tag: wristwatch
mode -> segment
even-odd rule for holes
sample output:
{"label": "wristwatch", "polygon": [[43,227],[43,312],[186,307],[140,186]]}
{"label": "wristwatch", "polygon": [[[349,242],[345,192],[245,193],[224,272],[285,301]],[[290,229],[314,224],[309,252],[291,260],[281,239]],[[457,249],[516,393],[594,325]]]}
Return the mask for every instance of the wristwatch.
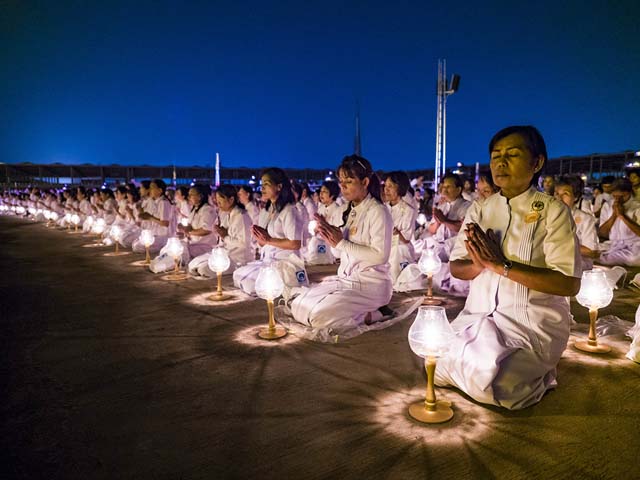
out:
{"label": "wristwatch", "polygon": [[513,266],[513,264],[511,260],[505,259],[503,263],[503,269],[502,276],[507,277],[508,277],[509,273]]}

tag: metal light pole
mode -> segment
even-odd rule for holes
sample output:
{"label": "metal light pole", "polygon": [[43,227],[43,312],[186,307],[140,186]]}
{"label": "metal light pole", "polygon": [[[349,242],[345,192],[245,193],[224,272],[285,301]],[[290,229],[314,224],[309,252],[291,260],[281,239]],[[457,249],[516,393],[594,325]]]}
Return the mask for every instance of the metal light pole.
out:
{"label": "metal light pole", "polygon": [[434,188],[437,189],[441,179],[446,172],[446,101],[448,96],[454,94],[458,89],[460,80],[460,76],[455,74],[452,76],[450,84],[447,80],[446,75],[446,60],[438,60],[437,97],[436,148],[435,171]]}

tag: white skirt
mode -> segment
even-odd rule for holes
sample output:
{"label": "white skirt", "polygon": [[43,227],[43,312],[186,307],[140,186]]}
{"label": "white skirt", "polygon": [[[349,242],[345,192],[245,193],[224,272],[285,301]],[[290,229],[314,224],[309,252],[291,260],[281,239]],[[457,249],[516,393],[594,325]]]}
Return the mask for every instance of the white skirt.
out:
{"label": "white skirt", "polygon": [[246,293],[251,295],[255,294],[255,282],[262,267],[268,264],[272,265],[278,270],[285,285],[289,289],[308,285],[308,279],[306,271],[304,267],[304,260],[292,252],[286,259],[281,258],[279,259],[263,260],[251,262],[237,269],[233,273],[233,280],[236,287],[241,289]]}
{"label": "white skirt", "polygon": [[392,296],[392,286],[390,278],[377,272],[359,274],[358,279],[349,279],[336,276],[327,278],[320,283],[308,288],[301,289],[300,294],[291,302],[291,311],[295,320],[303,325],[318,329],[330,330],[335,335],[358,327],[363,324],[367,313],[374,312],[379,308],[388,304]]}
{"label": "white skirt", "polygon": [[306,248],[306,252],[304,256],[306,263],[312,265],[330,265],[335,263],[335,259],[332,250],[325,240],[317,236],[312,236]]}
{"label": "white skirt", "polygon": [[537,353],[530,349],[508,346],[503,333],[491,316],[479,316],[469,324],[470,320],[466,315],[462,329],[456,329],[456,321],[451,323],[457,335],[450,344],[449,352],[437,361],[435,376],[435,383],[439,386],[455,386],[478,402],[500,406],[509,409],[519,409],[527,407],[538,402],[547,390],[556,386],[556,367],[560,359],[563,349],[549,349],[543,353]]}

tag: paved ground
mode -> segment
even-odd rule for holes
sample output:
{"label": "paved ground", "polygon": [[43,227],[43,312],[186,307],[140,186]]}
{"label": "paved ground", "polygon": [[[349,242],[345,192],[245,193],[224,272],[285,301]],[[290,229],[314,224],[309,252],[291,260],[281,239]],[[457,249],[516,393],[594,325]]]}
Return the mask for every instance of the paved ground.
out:
{"label": "paved ground", "polygon": [[[477,405],[456,390],[438,389],[438,395],[453,402],[456,415],[449,424],[427,427],[409,419],[405,406],[423,396],[425,379],[420,360],[410,351],[406,338],[411,319],[339,344],[318,344],[290,336],[275,345],[255,339],[255,329],[266,321],[265,301],[245,299],[228,305],[208,305],[201,299],[214,283],[191,280],[174,285],[130,264],[140,256],[104,257],[104,249],[80,248],[88,239],[5,216],[0,219],[0,325],[2,329],[2,452],[3,478],[167,478],[306,478],[378,478],[401,479],[426,478],[640,478],[640,366],[623,358],[629,343],[620,335],[605,338],[615,349],[613,354],[602,357],[578,353],[569,348],[559,366],[559,388],[547,395],[539,405],[515,413]],[[602,311],[632,321],[639,295],[628,288],[617,291],[613,305]],[[586,310],[574,303],[578,336],[585,335]],[[449,300],[449,316],[460,310],[461,301]],[[316,279],[327,270],[311,270]]]}

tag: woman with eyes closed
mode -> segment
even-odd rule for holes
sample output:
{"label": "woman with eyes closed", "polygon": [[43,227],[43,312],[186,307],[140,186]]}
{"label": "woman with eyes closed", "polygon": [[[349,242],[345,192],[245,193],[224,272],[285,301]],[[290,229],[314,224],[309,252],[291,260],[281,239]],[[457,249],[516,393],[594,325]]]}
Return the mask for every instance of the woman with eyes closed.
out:
{"label": "woman with eyes closed", "polygon": [[470,206],[451,254],[451,275],[471,282],[470,291],[464,309],[451,324],[456,334],[446,355],[439,360],[435,376],[437,385],[457,387],[479,402],[491,404],[510,409],[521,409],[539,401],[547,390],[556,386],[556,367],[567,344],[571,319],[568,297],[576,294],[580,288],[581,266],[580,251],[570,211],[560,202],[548,195],[536,191],[535,185],[547,158],[545,143],[538,130],[530,126],[514,126],[498,131],[489,144],[490,166],[494,181],[500,192]]}
{"label": "woman with eyes closed", "polygon": [[322,330],[330,334],[343,334],[362,326],[382,319],[380,308],[385,308],[392,296],[392,284],[389,272],[389,259],[393,226],[390,212],[380,200],[380,183],[368,160],[352,154],[344,158],[337,171],[341,190],[348,205],[343,214],[342,227],[333,226],[321,215],[314,216],[318,223],[316,231],[324,240],[340,254],[340,264],[337,276],[326,278],[320,283],[308,288],[295,289],[287,300],[295,320],[303,325]]}
{"label": "woman with eyes closed", "polygon": [[237,269],[233,274],[234,285],[249,294],[255,294],[255,282],[262,266],[268,264],[273,264],[280,273],[285,285],[289,288],[297,287],[308,284],[304,261],[300,254],[303,228],[306,228],[296,208],[291,183],[285,172],[281,168],[272,167],[264,170],[261,175],[262,191],[262,199],[266,202],[259,219],[259,225],[253,225],[251,231],[261,250],[261,260],[252,262]]}

